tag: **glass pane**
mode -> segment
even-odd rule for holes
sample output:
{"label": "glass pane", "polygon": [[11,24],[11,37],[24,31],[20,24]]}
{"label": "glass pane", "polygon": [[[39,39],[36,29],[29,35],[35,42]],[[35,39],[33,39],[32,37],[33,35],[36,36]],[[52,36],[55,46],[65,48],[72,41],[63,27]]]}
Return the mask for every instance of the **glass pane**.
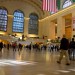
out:
{"label": "glass pane", "polygon": [[3,9],[0,9],[0,30],[2,31],[6,31],[7,25],[7,10]]}
{"label": "glass pane", "polygon": [[14,13],[14,17],[13,26],[13,32],[23,32],[24,22],[24,14],[20,11],[16,10]]}
{"label": "glass pane", "polygon": [[63,8],[65,8],[71,5],[72,5],[72,1],[70,0],[65,0],[63,6]]}
{"label": "glass pane", "polygon": [[29,34],[38,34],[38,16],[33,14],[31,14],[30,17],[28,30]]}

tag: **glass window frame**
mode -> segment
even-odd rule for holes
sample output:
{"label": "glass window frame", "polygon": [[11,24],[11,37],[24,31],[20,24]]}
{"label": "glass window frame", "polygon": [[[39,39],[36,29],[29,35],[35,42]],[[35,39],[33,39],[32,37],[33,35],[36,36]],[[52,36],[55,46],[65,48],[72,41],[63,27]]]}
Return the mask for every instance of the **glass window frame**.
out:
{"label": "glass window frame", "polygon": [[[23,33],[24,32],[24,22],[26,21],[24,19],[25,16],[24,16],[24,13],[21,10],[15,10],[13,14],[13,25],[12,25],[12,32],[14,32],[14,33]],[[14,21],[14,14],[15,14],[15,12],[21,13],[22,16],[21,17],[17,15],[16,17],[18,17],[19,19],[16,20],[16,21]],[[22,22],[19,22],[20,19],[23,19]],[[17,23],[17,25],[14,25],[14,23],[16,24]],[[22,26],[20,26],[21,24],[23,24]],[[19,23],[20,25],[18,25]],[[15,29],[13,29],[14,27]],[[15,29],[17,29],[16,31]],[[22,29],[23,31],[21,31]],[[19,12],[18,11],[19,11]],[[23,16],[23,17],[22,17]],[[16,27],[16,28],[15,27]],[[18,27],[18,28],[17,28]],[[20,30],[19,30],[20,29]]]}
{"label": "glass window frame", "polygon": [[[39,19],[38,15],[34,13],[32,13],[29,16],[30,19],[29,19],[29,24],[28,24],[28,34],[35,34],[35,35],[38,35],[38,28],[39,28],[39,25],[38,24],[39,24],[38,19]],[[37,21],[37,23],[35,23]],[[33,24],[35,24],[33,25]],[[36,18],[36,19],[35,19]],[[30,22],[31,21],[31,22]],[[35,25],[36,25],[36,26]],[[35,27],[34,27],[35,26]]]}
{"label": "glass window frame", "polygon": [[63,5],[62,6],[62,7],[63,9],[68,7],[72,5],[73,3],[73,2],[74,1],[70,0],[72,3],[72,4],[68,5],[67,3],[66,5],[68,6],[63,7],[65,5],[65,2],[68,0],[64,1]]}
{"label": "glass window frame", "polygon": [[[2,24],[4,25],[0,25],[1,27],[5,27],[1,29],[3,30],[0,29],[0,31],[2,31],[7,32],[8,22],[8,12],[6,8],[4,7],[0,7],[0,10],[4,11],[3,10],[7,13],[3,14],[5,13],[0,14],[0,15],[4,17],[2,18],[0,18],[0,24]],[[6,19],[7,20],[4,19],[5,17]],[[5,25],[3,24],[5,23]],[[2,23],[1,22],[2,20]],[[3,21],[4,21],[4,22],[3,23]]]}

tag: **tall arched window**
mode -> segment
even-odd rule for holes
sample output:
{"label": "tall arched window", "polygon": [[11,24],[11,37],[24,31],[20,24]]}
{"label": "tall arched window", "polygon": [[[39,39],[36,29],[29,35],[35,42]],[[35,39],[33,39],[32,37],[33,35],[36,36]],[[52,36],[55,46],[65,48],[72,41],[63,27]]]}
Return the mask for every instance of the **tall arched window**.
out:
{"label": "tall arched window", "polygon": [[4,8],[0,8],[0,31],[6,31],[7,29],[7,10]]}
{"label": "tall arched window", "polygon": [[36,14],[32,13],[28,16],[30,17],[29,21],[28,32],[30,34],[38,34],[38,16]]}
{"label": "tall arched window", "polygon": [[72,0],[65,0],[63,4],[63,8],[65,8],[71,5],[72,5],[73,1],[72,3]]}
{"label": "tall arched window", "polygon": [[17,9],[14,13],[13,26],[13,32],[23,32],[24,30],[24,15],[22,11],[18,10]]}

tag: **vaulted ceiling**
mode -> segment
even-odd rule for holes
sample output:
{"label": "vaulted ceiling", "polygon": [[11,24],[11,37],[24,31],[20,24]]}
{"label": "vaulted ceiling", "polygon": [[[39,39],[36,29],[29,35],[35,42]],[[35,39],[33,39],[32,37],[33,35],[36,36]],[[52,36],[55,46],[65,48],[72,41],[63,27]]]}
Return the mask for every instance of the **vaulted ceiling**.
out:
{"label": "vaulted ceiling", "polygon": [[24,1],[32,5],[37,7],[44,13],[42,10],[42,0],[22,0],[20,1]]}
{"label": "vaulted ceiling", "polygon": [[42,0],[0,0],[0,2],[11,1],[18,1],[26,3],[28,3],[28,4],[33,6],[33,8],[34,6],[36,10],[41,14],[41,18],[43,18],[44,12],[42,9]]}
{"label": "vaulted ceiling", "polygon": [[33,6],[39,11],[41,12],[42,16],[44,15],[44,11],[42,9],[42,0],[20,0],[18,1],[23,1],[28,3]]}
{"label": "vaulted ceiling", "polygon": [[41,7],[42,9],[42,0],[0,0],[1,2],[10,1],[21,1],[26,2],[34,6],[34,5],[38,7],[38,8],[42,10]]}
{"label": "vaulted ceiling", "polygon": [[41,9],[42,7],[42,1],[40,0],[22,0],[20,1],[24,1],[30,4],[35,5]]}

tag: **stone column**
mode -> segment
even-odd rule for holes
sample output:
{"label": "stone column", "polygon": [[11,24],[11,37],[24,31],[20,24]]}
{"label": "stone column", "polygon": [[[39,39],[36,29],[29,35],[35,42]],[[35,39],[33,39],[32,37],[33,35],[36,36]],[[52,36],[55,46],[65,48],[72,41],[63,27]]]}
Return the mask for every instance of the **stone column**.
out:
{"label": "stone column", "polygon": [[25,18],[24,27],[24,35],[28,35],[28,30],[29,18]]}
{"label": "stone column", "polygon": [[74,26],[75,22],[74,24],[73,22],[75,19],[75,10],[72,12],[72,37],[75,36],[75,24]]}
{"label": "stone column", "polygon": [[8,19],[7,26],[7,34],[12,34],[13,32],[12,33],[13,23],[13,16],[12,15],[8,15]]}
{"label": "stone column", "polygon": [[49,28],[48,34],[48,38],[53,39],[55,39],[56,38],[55,33],[55,22],[50,22],[50,26],[49,24],[48,28],[49,26],[48,30]]}
{"label": "stone column", "polygon": [[44,19],[41,23],[41,24],[40,28],[41,26],[40,31],[42,35],[42,36],[46,36],[46,39],[54,39],[55,37],[55,26],[53,22],[51,22],[49,18]]}
{"label": "stone column", "polygon": [[61,4],[60,7],[62,10],[63,8],[63,4],[65,0],[60,0],[61,3],[59,4]]}
{"label": "stone column", "polygon": [[38,34],[41,39],[43,35],[42,31],[43,27],[43,22],[41,21],[39,21],[38,33]]}
{"label": "stone column", "polygon": [[62,37],[64,33],[65,35],[65,19],[62,17],[58,17],[57,20],[57,37],[63,38]]}

